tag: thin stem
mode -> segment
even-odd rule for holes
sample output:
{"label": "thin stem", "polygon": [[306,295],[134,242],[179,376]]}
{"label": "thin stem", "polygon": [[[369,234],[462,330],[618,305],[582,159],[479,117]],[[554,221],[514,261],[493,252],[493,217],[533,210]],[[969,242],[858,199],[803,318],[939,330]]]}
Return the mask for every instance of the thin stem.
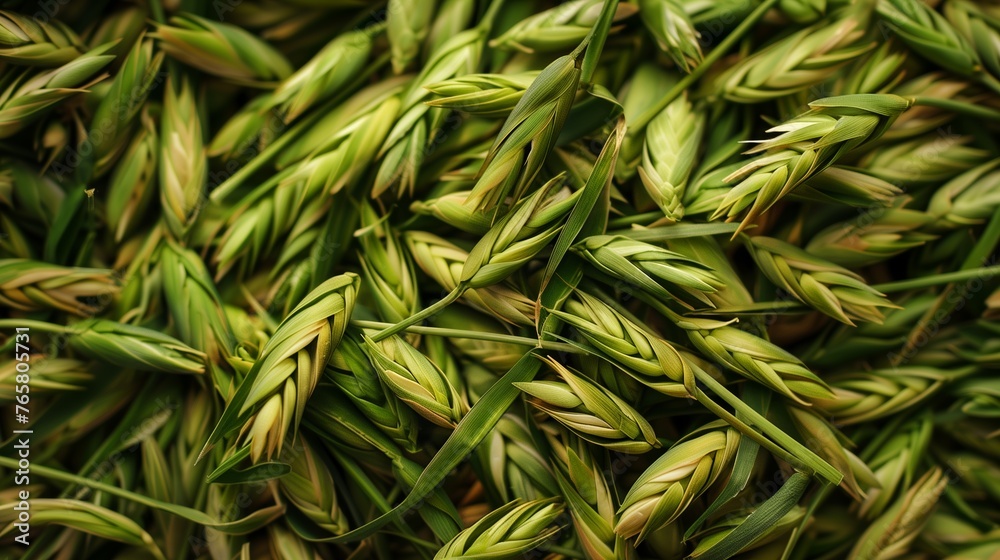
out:
{"label": "thin stem", "polygon": [[[635,224],[642,224],[655,221],[663,218],[665,214],[660,210],[631,215],[610,219],[607,226],[609,230],[615,230],[621,228],[627,228]],[[617,232],[609,231],[609,234],[614,233],[621,233]],[[634,231],[629,228],[628,231]]]}
{"label": "thin stem", "polygon": [[[160,501],[144,495],[128,491],[113,485],[102,483],[95,480],[48,467],[32,464],[31,471],[44,478],[78,485],[103,492],[149,507],[184,517],[193,521],[200,518],[202,524],[206,522],[219,524],[203,512],[183,506]],[[18,464],[15,459],[6,457],[0,457],[0,467],[12,469],[18,469]]]}
{"label": "thin stem", "polygon": [[[557,351],[582,354],[582,350],[570,344],[540,340],[535,338],[478,331],[414,325],[405,328],[406,332],[453,338],[461,338],[528,346]],[[359,328],[378,329],[383,329],[394,326],[392,323],[360,320],[352,320],[351,325]]]}
{"label": "thin stem", "polygon": [[980,76],[980,82],[985,85],[996,93],[1000,94],[1000,82],[994,77],[990,74],[983,71]]}
{"label": "thin stem", "polygon": [[166,22],[165,13],[162,4],[161,0],[151,0],[149,4],[152,15],[155,22],[162,24]]}
{"label": "thin stem", "polygon": [[[789,457],[787,461],[793,465],[808,472],[813,472],[835,485],[839,485],[843,478],[843,474],[803,445],[787,434],[782,431],[756,411],[750,408],[724,386],[702,369],[692,364],[692,369],[697,380],[739,412],[745,415],[750,421],[751,425],[756,426],[764,434],[773,440],[768,442],[758,441],[763,446],[777,455],[784,457]],[[775,449],[775,444],[780,445],[782,449],[780,455]]]}
{"label": "thin stem", "polygon": [[[1000,271],[1000,267],[972,268],[984,262],[993,251],[1000,240],[1000,210],[994,212],[990,221],[973,248],[963,261],[960,270],[956,273],[937,275],[927,279],[939,281],[943,278],[948,278],[949,285],[942,292],[931,307],[923,314],[906,339],[901,352],[897,353],[891,361],[894,366],[899,364],[907,356],[911,355],[916,348],[918,339],[936,318],[950,315],[962,299],[950,297],[955,287],[949,283],[954,281],[969,280],[983,276],[992,276]],[[972,274],[969,278],[959,277],[965,274]],[[906,284],[904,280],[895,284]]]}
{"label": "thin stem", "polygon": [[617,10],[618,0],[605,0],[597,22],[585,41],[589,41],[581,66],[581,72],[580,79],[582,84],[589,84],[593,77],[612,23]]}
{"label": "thin stem", "polygon": [[970,103],[948,99],[920,96],[915,96],[910,98],[914,105],[933,107],[944,109],[957,113],[996,121],[1000,119],[1000,111],[977,105]]}
{"label": "thin stem", "polygon": [[375,334],[372,338],[372,342],[378,342],[402,331],[437,313],[458,299],[464,292],[467,288],[467,283],[461,283],[440,300],[417,313]]}
{"label": "thin stem", "polygon": [[619,235],[641,241],[652,242],[695,237],[700,237],[723,234],[731,234],[737,230],[738,225],[731,223],[707,223],[703,224],[681,224],[669,226],[650,228],[626,229],[615,231],[609,231],[607,235]]}
{"label": "thin stem", "polygon": [[991,277],[1000,274],[1000,265],[991,266],[940,274],[931,276],[873,285],[870,287],[883,293],[891,293],[931,287],[985,277]]}
{"label": "thin stem", "polygon": [[492,27],[493,23],[503,4],[504,0],[492,0],[477,27],[482,28],[484,32],[489,33]]}
{"label": "thin stem", "polygon": [[773,313],[788,313],[788,314],[812,311],[799,301],[791,300],[783,301],[768,301],[739,306],[734,306],[712,309],[702,309],[685,314],[689,316],[695,316],[706,315],[710,316],[721,315],[725,316],[740,315],[768,314]]}
{"label": "thin stem", "polygon": [[21,327],[25,327],[43,332],[52,333],[71,334],[76,332],[72,327],[57,325],[41,321],[24,319],[0,319],[0,329],[9,329]]}
{"label": "thin stem", "polygon": [[746,19],[712,50],[694,70],[680,81],[660,99],[658,103],[639,116],[634,123],[630,123],[630,128],[638,130],[643,128],[658,114],[683,92],[706,73],[711,66],[723,56],[726,52],[749,32],[756,23],[761,18],[776,4],[778,0],[764,0]]}

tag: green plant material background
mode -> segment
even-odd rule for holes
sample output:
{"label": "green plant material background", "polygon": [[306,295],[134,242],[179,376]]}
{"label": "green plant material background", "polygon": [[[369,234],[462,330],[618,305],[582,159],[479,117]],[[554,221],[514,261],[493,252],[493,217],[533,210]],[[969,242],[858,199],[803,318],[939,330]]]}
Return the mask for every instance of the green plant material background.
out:
{"label": "green plant material background", "polygon": [[[34,2],[11,0],[0,5],[0,508],[0,557],[31,559],[460,559],[987,559],[1000,551],[1000,268],[996,256],[1000,233],[1000,2],[962,0],[287,0]],[[16,484],[18,429],[31,429],[30,481]],[[31,546],[15,543],[20,491],[30,491]]]}

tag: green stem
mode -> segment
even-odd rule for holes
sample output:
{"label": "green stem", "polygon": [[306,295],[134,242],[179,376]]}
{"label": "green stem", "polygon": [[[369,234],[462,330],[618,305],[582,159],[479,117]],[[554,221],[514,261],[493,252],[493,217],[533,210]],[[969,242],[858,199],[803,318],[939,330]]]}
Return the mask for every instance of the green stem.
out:
{"label": "green stem", "polygon": [[440,300],[417,313],[403,320],[388,328],[381,330],[372,337],[372,342],[378,342],[402,331],[437,313],[455,301],[464,293],[467,288],[467,283],[461,283]]}
{"label": "green stem", "polygon": [[974,279],[981,277],[991,277],[1000,274],[1000,265],[991,266],[953,272],[912,279],[873,285],[870,287],[883,293],[891,293],[931,287]]}
{"label": "green stem", "polygon": [[[619,217],[619,218],[610,219],[607,226],[609,230],[614,230],[624,228],[628,231],[635,231],[629,227],[635,224],[642,224],[650,222],[654,222],[663,218],[665,214],[660,210],[655,211]],[[609,234],[621,232],[608,231]]]}
{"label": "green stem", "polygon": [[[973,268],[986,261],[1000,242],[1000,210],[997,210],[973,248],[963,261],[960,270],[954,273],[937,275],[927,278],[916,279],[912,282],[923,280],[943,280],[949,284],[942,292],[931,307],[922,316],[907,337],[901,351],[891,361],[892,365],[898,365],[904,357],[911,355],[916,348],[918,338],[936,318],[950,315],[962,299],[949,297],[955,287],[949,283],[985,276],[993,276],[1000,271],[1000,266]],[[906,284],[906,280],[895,284]]]}
{"label": "green stem", "polygon": [[914,105],[940,108],[960,114],[992,120],[996,121],[1000,120],[1000,111],[977,105],[970,103],[948,99],[920,96],[915,96],[910,98]]}
{"label": "green stem", "polygon": [[[415,325],[404,328],[406,332],[452,338],[459,338],[504,343],[527,346],[556,351],[583,354],[582,350],[570,344],[540,340],[535,338],[478,331],[445,328]],[[391,323],[360,320],[352,320],[351,325],[359,328],[376,329],[383,329],[395,326]]]}
{"label": "green stem", "polygon": [[152,15],[155,22],[162,24],[166,22],[165,13],[162,4],[161,0],[150,0],[149,4]]}
{"label": "green stem", "polygon": [[695,69],[681,80],[659,100],[657,104],[640,115],[635,122],[630,124],[630,128],[638,130],[643,128],[658,114],[683,92],[706,73],[711,66],[723,56],[726,52],[749,32],[757,22],[776,4],[778,0],[764,0],[746,19],[712,50]]}
{"label": "green stem", "polygon": [[1000,82],[994,77],[990,74],[986,72],[982,72],[980,76],[980,82],[985,85],[996,93],[1000,94]]}
{"label": "green stem", "polygon": [[504,0],[493,0],[488,7],[477,27],[481,29],[488,34],[492,28],[493,23],[503,4]]}
{"label": "green stem", "polygon": [[[772,440],[752,438],[764,447],[801,470],[818,475],[834,485],[839,485],[844,476],[838,470],[748,406],[709,374],[695,365],[691,364],[696,379],[741,414],[746,416],[751,426],[755,426],[765,435]],[[696,393],[695,397],[706,406],[712,401],[695,386]]]}
{"label": "green stem", "polygon": [[[609,231],[607,235],[618,235],[635,240],[649,242],[656,242],[677,239],[708,236],[734,233],[738,228],[738,224],[730,223],[705,223],[703,224],[681,224],[670,226]],[[662,212],[657,213],[662,217]]]}
{"label": "green stem", "polygon": [[605,0],[597,22],[591,30],[584,42],[586,43],[586,51],[582,62],[580,79],[582,84],[589,84],[593,77],[617,9],[618,0]]}
{"label": "green stem", "polygon": [[[203,512],[187,507],[160,501],[147,496],[129,491],[116,486],[99,482],[95,480],[36,464],[31,464],[31,471],[46,479],[75,484],[106,493],[142,505],[184,517],[190,520],[203,523],[208,522],[218,524],[215,520]],[[0,457],[0,467],[12,469],[18,469],[18,464],[15,459],[6,457]]]}
{"label": "green stem", "polygon": [[28,328],[48,333],[73,334],[76,331],[70,327],[52,324],[41,321],[24,319],[0,319],[0,329]]}
{"label": "green stem", "polygon": [[739,306],[733,306],[721,308],[699,310],[685,314],[689,316],[700,315],[714,316],[719,315],[727,316],[781,313],[791,314],[812,311],[801,302],[794,300],[787,300],[785,301],[768,301]]}

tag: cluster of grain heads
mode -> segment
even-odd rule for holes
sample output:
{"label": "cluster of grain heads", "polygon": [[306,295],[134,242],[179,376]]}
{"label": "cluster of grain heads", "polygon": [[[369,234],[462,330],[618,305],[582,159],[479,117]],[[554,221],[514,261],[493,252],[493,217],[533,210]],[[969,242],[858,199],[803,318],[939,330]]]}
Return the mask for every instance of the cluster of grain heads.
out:
{"label": "cluster of grain heads", "polygon": [[418,559],[673,560],[993,559],[1000,548],[1000,381],[1000,265],[1000,6],[995,0],[288,0],[85,2],[9,0],[0,9],[0,372],[0,477],[0,558],[46,560]]}

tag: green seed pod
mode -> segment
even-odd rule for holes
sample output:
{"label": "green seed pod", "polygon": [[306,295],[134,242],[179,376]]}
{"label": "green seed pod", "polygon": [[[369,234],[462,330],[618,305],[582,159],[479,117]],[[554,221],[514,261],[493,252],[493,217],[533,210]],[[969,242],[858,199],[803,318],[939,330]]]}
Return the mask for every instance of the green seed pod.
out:
{"label": "green seed pod", "polygon": [[948,484],[948,480],[940,468],[935,467],[922,477],[880,517],[874,521],[860,537],[848,556],[849,560],[886,560],[903,555],[920,534],[921,530],[937,504],[939,498]]}
{"label": "green seed pod", "polygon": [[619,512],[619,519],[614,532],[626,538],[636,537],[637,544],[643,541],[653,532],[671,523],[724,471],[735,454],[739,441],[739,434],[719,421],[705,426],[701,434],[695,435],[676,444],[669,449],[640,475],[623,500]]}
{"label": "green seed pod", "polygon": [[100,319],[90,319],[73,325],[69,343],[71,348],[83,355],[125,368],[129,368],[144,371],[156,371],[168,373],[204,373],[206,356],[201,352],[191,348],[174,338],[153,330]]}
{"label": "green seed pod", "polygon": [[14,64],[44,67],[58,67],[73,60],[82,54],[83,48],[79,38],[71,28],[56,20],[43,21],[36,18],[30,18],[8,11],[0,11],[0,59]]}
{"label": "green seed pod", "polygon": [[213,21],[191,14],[173,16],[167,25],[159,25],[154,36],[159,40],[161,48],[171,57],[200,70],[241,84],[257,86],[283,80],[291,74],[291,66],[281,53],[257,37],[234,25]]}
{"label": "green seed pod", "polygon": [[776,239],[757,236],[750,239],[747,246],[759,268],[770,281],[804,303],[848,325],[853,325],[855,320],[881,323],[883,319],[881,308],[894,306],[884,295],[868,286],[860,276],[846,269],[817,257],[810,253],[792,245]]}
{"label": "green seed pod", "polygon": [[382,380],[396,396],[421,416],[435,424],[447,428],[454,428],[468,410],[468,404],[463,400],[444,374],[435,364],[399,336],[393,336],[376,343],[366,339],[365,349]]}
{"label": "green seed pod", "polygon": [[26,312],[54,309],[82,316],[90,316],[103,310],[118,291],[118,285],[110,270],[65,267],[23,259],[1,259],[0,264],[0,301],[4,306]]}
{"label": "green seed pod", "polygon": [[700,35],[682,7],[676,0],[640,0],[638,4],[641,18],[646,28],[653,37],[660,50],[668,55],[682,71],[689,73],[701,63],[703,57],[699,41]]}
{"label": "green seed pod", "polygon": [[659,446],[652,428],[646,420],[630,406],[611,392],[581,376],[574,375],[571,371],[549,357],[546,361],[564,382],[536,381],[525,383],[514,383],[518,388],[532,397],[531,404],[571,430],[583,439],[611,450],[632,454],[644,453]]}
{"label": "green seed pod", "polygon": [[783,133],[772,139],[761,142],[746,153],[755,154],[764,152],[740,169],[726,177],[727,182],[740,181],[726,196],[712,218],[726,216],[731,221],[742,215],[740,230],[794,189],[832,164],[844,154],[880,137],[896,118],[911,105],[911,101],[894,95],[859,94],[821,99],[810,103],[811,110],[770,130]]}
{"label": "green seed pod", "polygon": [[470,558],[480,558],[484,560],[511,560],[519,557],[537,547],[559,531],[559,527],[551,525],[563,511],[563,506],[554,500],[539,500],[526,502],[516,500],[492,511],[471,527],[463,531],[441,548],[435,556],[434,560],[444,560]]}

